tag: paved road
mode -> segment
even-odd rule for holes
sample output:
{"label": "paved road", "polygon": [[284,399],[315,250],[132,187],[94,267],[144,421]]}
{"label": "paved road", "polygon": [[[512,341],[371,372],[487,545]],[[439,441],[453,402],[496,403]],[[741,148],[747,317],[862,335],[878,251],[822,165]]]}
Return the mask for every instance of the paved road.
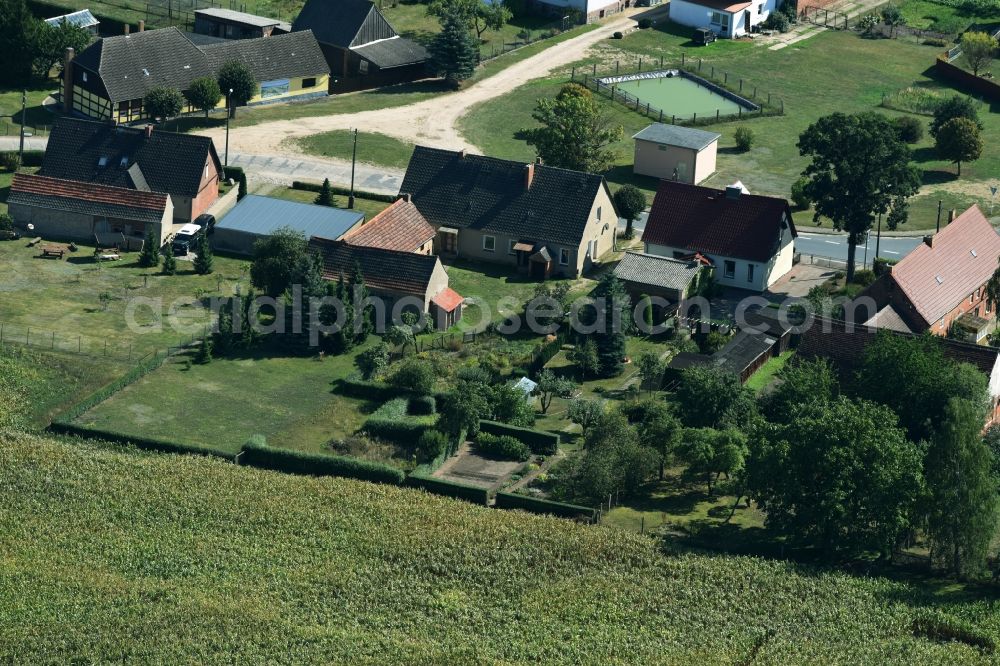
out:
{"label": "paved road", "polygon": [[[846,235],[838,234],[813,234],[800,232],[795,244],[796,251],[803,254],[811,254],[817,256],[846,260],[848,247]],[[918,237],[882,237],[879,243],[879,256],[891,259],[901,259],[908,254],[923,241]],[[869,260],[875,256],[876,244],[876,236],[872,234],[868,238],[867,249]],[[864,260],[866,249],[865,245],[858,245],[856,252],[856,260]]]}

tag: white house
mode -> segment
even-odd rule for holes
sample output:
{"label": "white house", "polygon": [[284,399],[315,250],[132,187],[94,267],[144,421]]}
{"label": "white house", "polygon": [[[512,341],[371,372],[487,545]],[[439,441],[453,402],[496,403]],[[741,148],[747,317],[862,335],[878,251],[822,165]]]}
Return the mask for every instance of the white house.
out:
{"label": "white house", "polygon": [[662,180],[654,200],[642,238],[647,254],[676,258],[701,255],[713,263],[715,280],[721,285],[762,292],[791,270],[793,262],[795,229],[786,199],[744,193],[740,185],[729,186],[724,190]]}
{"label": "white house", "polygon": [[765,21],[772,11],[777,10],[780,0],[752,0],[745,2],[734,2],[730,0],[671,0],[669,7],[669,16],[671,21],[694,28],[708,27],[719,36],[725,38],[735,38],[757,31],[757,26]]}
{"label": "white house", "polygon": [[531,4],[538,11],[545,14],[561,17],[566,15],[568,10],[576,10],[586,17],[586,23],[590,23],[618,13],[631,6],[635,0],[532,0]]}

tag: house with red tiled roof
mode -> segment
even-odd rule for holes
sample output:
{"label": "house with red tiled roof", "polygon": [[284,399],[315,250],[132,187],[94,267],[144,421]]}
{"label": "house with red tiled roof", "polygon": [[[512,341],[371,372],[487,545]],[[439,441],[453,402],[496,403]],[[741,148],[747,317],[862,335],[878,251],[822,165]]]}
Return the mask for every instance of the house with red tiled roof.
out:
{"label": "house with red tiled roof", "polygon": [[173,206],[170,196],[164,193],[136,190],[97,183],[72,180],[18,172],[13,178],[7,202],[9,211],[17,226],[30,230],[31,234],[47,238],[94,243],[97,237],[120,236],[124,238],[143,237],[150,231],[164,243],[172,230]]}
{"label": "house with red tiled roof", "polygon": [[663,180],[660,184],[648,217],[642,239],[647,254],[679,259],[698,254],[713,263],[715,280],[721,285],[762,292],[792,269],[795,239],[797,235],[787,201],[781,198],[749,194],[739,185],[730,186],[723,190]]}
{"label": "house with red tiled roof", "polygon": [[875,309],[865,324],[905,332],[930,332],[936,335],[946,335],[954,328],[960,329],[963,336],[973,341],[979,341],[991,331],[995,324],[995,313],[986,299],[985,286],[997,268],[1000,260],[1000,237],[980,209],[974,205],[933,236],[925,237],[924,242],[898,263],[860,295],[855,304]]}
{"label": "house with red tiled roof", "polygon": [[348,233],[343,239],[350,245],[372,247],[403,252],[411,252],[428,255],[433,253],[433,242],[437,232],[427,221],[411,201],[409,195],[405,195],[368,221]]}
{"label": "house with red tiled roof", "polygon": [[764,22],[771,13],[777,10],[782,0],[671,0],[669,7],[669,17],[672,22],[695,28],[709,28],[720,37],[725,38],[741,37],[756,31],[758,25]]}

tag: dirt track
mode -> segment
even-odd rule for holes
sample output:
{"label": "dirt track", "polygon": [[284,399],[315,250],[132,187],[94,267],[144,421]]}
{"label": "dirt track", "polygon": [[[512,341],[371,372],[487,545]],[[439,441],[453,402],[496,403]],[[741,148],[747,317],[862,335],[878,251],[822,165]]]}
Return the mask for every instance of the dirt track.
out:
{"label": "dirt track", "polygon": [[[358,113],[303,118],[285,121],[276,121],[230,130],[230,151],[261,155],[280,155],[295,151],[289,143],[282,145],[286,140],[332,130],[362,127],[365,131],[381,133],[413,143],[457,150],[463,148],[475,152],[480,152],[460,135],[456,127],[458,119],[475,105],[503,95],[534,79],[545,77],[553,71],[580,59],[589,47],[607,38],[616,31],[623,31],[636,27],[635,16],[644,10],[631,9],[601,24],[599,28],[560,43],[509,67],[459,92],[437,96],[431,99],[405,106]],[[224,143],[224,130],[214,129],[198,132],[213,138],[218,147]]]}

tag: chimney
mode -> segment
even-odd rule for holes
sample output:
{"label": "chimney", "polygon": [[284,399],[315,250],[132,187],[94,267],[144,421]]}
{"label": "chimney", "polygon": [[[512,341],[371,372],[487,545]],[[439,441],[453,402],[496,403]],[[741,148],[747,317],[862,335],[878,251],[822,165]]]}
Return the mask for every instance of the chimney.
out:
{"label": "chimney", "polygon": [[411,194],[409,193],[400,193],[399,197],[398,199],[408,203],[411,202]]}
{"label": "chimney", "polygon": [[525,188],[526,190],[530,189],[533,180],[535,168],[535,163],[530,163],[525,166],[524,170],[525,178]]}
{"label": "chimney", "polygon": [[465,159],[465,158],[467,154],[465,149],[464,148],[459,151],[458,150],[458,155],[459,159]]}
{"label": "chimney", "polygon": [[154,125],[150,123],[145,125],[144,132],[146,140],[147,139],[151,138],[154,126],[152,126]]}
{"label": "chimney", "polygon": [[75,56],[75,50],[71,47],[67,47],[64,52],[63,89],[63,112],[68,114],[72,112],[73,96],[73,67],[72,62]]}
{"label": "chimney", "polygon": [[130,31],[130,25],[128,24],[124,24],[124,33],[125,35],[129,35]]}
{"label": "chimney", "polygon": [[737,200],[741,197],[742,191],[740,187],[735,185],[731,185],[726,187],[725,194],[726,198],[730,200]]}
{"label": "chimney", "polygon": [[933,246],[933,235],[927,235],[923,237],[923,241],[927,246],[932,248]]}
{"label": "chimney", "polygon": [[141,18],[138,22],[138,32],[144,32],[145,26],[145,22]]}
{"label": "chimney", "polygon": [[536,165],[543,165],[543,161],[541,157],[539,156],[540,157],[536,157],[535,162]]}
{"label": "chimney", "polygon": [[948,213],[947,223],[949,224],[954,221],[957,215],[957,210],[955,209],[951,209]]}

